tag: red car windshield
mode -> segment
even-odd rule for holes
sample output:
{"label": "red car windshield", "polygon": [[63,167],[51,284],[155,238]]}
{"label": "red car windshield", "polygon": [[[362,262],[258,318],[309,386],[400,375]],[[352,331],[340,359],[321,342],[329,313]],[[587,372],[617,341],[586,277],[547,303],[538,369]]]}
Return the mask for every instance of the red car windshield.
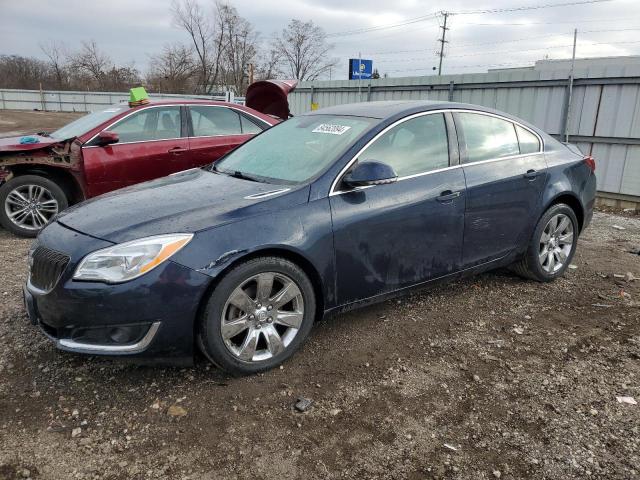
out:
{"label": "red car windshield", "polygon": [[126,103],[121,105],[115,105],[103,110],[90,113],[49,134],[50,137],[59,140],[64,140],[74,138],[80,136],[104,122],[122,113],[130,108]]}

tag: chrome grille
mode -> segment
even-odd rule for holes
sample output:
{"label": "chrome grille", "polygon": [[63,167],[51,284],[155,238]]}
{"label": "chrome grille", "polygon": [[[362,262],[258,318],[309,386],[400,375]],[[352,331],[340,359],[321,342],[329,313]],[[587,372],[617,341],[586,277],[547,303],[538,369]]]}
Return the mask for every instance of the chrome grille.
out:
{"label": "chrome grille", "polygon": [[53,289],[62,275],[70,259],[67,255],[39,245],[33,252],[31,259],[30,281],[33,286],[44,291],[49,291]]}

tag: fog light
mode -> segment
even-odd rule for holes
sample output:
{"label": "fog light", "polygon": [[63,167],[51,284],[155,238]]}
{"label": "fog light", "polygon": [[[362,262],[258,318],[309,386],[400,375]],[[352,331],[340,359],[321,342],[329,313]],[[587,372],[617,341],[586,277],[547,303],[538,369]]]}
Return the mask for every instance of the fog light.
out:
{"label": "fog light", "polygon": [[116,327],[109,330],[109,338],[115,343],[122,344],[131,342],[139,331],[139,327]]}

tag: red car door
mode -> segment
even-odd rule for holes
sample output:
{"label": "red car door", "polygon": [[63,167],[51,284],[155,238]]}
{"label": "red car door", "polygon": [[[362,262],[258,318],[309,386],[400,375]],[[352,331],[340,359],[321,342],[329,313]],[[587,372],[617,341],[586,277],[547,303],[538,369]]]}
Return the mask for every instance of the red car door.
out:
{"label": "red car door", "polygon": [[182,131],[181,109],[180,105],[159,105],[141,109],[117,121],[105,129],[118,134],[119,142],[103,146],[94,145],[90,142],[82,148],[87,189],[87,196],[91,197],[130,185],[164,176],[188,168],[188,140]]}
{"label": "red car door", "polygon": [[189,146],[189,157],[193,167],[198,167],[215,161],[234,148],[247,140],[257,133],[261,132],[262,128],[242,113],[235,109],[223,106],[209,105],[189,105],[188,123],[190,127]]}

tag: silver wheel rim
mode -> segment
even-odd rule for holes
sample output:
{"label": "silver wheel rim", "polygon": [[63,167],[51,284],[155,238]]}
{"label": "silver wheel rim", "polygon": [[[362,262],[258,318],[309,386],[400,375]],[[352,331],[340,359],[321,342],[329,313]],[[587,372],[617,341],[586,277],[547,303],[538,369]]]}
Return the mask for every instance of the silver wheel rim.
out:
{"label": "silver wheel rim", "polygon": [[545,272],[552,274],[557,272],[563,268],[567,261],[571,251],[574,240],[574,230],[572,221],[566,214],[557,214],[550,219],[542,233],[539,244],[539,261],[542,268]]}
{"label": "silver wheel rim", "polygon": [[227,349],[239,360],[250,363],[268,360],[284,352],[296,336],[302,324],[304,313],[304,305],[302,293],[297,284],[288,276],[274,272],[265,272],[253,276],[244,281],[234,289],[224,305],[221,324],[221,335]]}
{"label": "silver wheel rim", "polygon": [[6,215],[13,224],[23,229],[35,231],[39,230],[47,224],[58,212],[59,207],[57,201],[49,190],[39,185],[31,184],[27,184],[15,188],[7,195],[4,206]]}

